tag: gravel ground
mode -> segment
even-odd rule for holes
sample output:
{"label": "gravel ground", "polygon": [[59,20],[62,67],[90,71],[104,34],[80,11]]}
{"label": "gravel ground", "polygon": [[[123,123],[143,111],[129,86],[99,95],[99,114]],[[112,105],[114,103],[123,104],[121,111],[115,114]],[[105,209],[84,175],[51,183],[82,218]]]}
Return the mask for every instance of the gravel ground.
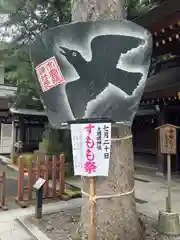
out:
{"label": "gravel ground", "polygon": [[44,215],[42,219],[41,220],[37,220],[33,218],[29,219],[32,222],[41,230],[52,240],[65,240],[72,239],[76,232],[80,215],[81,208],[74,208],[76,209],[71,209],[63,211],[63,210],[57,213],[50,214]]}
{"label": "gravel ground", "polygon": [[[70,209],[65,211],[61,211],[57,213],[52,214],[44,215],[42,219],[37,221],[33,218],[27,219],[32,222],[41,230],[52,240],[69,240],[67,239],[79,240],[80,238],[78,234],[76,234],[77,229],[80,216],[80,213],[81,209],[79,208],[73,208],[75,209]],[[157,231],[155,229],[156,221],[145,216],[141,214],[140,215],[140,220],[144,230],[144,235],[142,240],[180,240],[180,237],[171,237],[164,235],[159,235]]]}

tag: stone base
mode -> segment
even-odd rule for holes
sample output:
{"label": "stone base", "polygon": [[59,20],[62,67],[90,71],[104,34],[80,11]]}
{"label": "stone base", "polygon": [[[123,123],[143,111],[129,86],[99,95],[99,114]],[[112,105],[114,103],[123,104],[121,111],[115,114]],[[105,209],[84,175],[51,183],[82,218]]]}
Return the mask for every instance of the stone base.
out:
{"label": "stone base", "polygon": [[163,211],[159,211],[158,222],[158,229],[159,233],[165,234],[167,235],[176,236],[180,234],[180,226],[179,217],[179,213],[171,213]]}
{"label": "stone base", "polygon": [[162,172],[157,171],[156,174],[156,176],[163,177],[166,175]]}

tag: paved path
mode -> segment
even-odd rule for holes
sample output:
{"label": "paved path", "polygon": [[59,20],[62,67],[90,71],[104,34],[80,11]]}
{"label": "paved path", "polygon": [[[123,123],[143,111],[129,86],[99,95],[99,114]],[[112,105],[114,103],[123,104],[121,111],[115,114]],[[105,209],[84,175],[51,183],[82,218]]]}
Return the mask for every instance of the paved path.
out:
{"label": "paved path", "polygon": [[[1,212],[0,215],[0,240],[32,240],[39,239],[48,240],[47,236],[46,236],[37,228],[33,225],[29,226],[29,231],[23,227],[22,223],[27,216],[34,214],[35,207],[28,207],[30,208],[22,209],[16,209],[5,212]],[[80,206],[81,204],[81,199],[73,199],[75,200],[64,201],[60,201],[56,203],[52,203],[46,204],[43,207],[43,213],[46,214],[58,212],[61,209],[70,208],[68,207],[77,206],[75,205]],[[18,221],[16,220],[19,219]]]}
{"label": "paved path", "polygon": [[[137,205],[139,211],[154,218],[157,218],[159,209],[164,210],[165,210],[166,205],[167,189],[167,181],[165,177],[159,177],[152,173],[148,172],[147,173],[143,172],[139,172],[136,176],[140,179],[146,180],[150,182],[148,182],[136,181],[135,186],[135,191],[136,197],[137,197],[146,201],[148,202],[146,203]],[[180,214],[180,177],[176,178],[175,176],[172,181],[172,211],[175,212],[179,212]]]}
{"label": "paved path", "polygon": [[[18,173],[12,169],[6,168],[6,198],[7,204],[9,209],[14,209],[19,208],[19,204],[18,206],[15,202],[15,197],[17,197],[17,183]],[[2,171],[4,167],[4,164],[0,163],[0,176],[2,173]],[[0,193],[1,191],[1,183],[0,185]]]}
{"label": "paved path", "polygon": [[[135,193],[137,198],[142,200],[142,203],[137,203],[137,207],[139,212],[143,213],[149,216],[157,219],[159,209],[165,209],[165,198],[167,194],[167,187],[165,178],[159,177],[154,174],[149,172],[145,174],[144,170],[141,172],[136,173],[136,181],[135,185],[136,189]],[[48,238],[34,226],[29,226],[29,229],[33,231],[34,236],[22,226],[16,219],[26,219],[27,216],[34,214],[35,207],[30,207],[25,209],[17,209],[11,210],[7,212],[0,212],[0,240],[33,240],[38,239],[37,235],[41,234],[41,239],[45,240]],[[65,202],[61,201],[56,203],[45,204],[43,207],[43,212],[47,214],[59,211],[60,209],[81,204],[81,199],[76,199]],[[172,191],[173,211],[180,212],[180,179],[176,178],[172,180]],[[75,177],[71,179],[71,183],[80,186],[80,182],[78,178]]]}
{"label": "paved path", "polygon": [[[146,173],[144,169],[142,170],[137,170],[136,172],[135,179],[135,195],[138,200],[136,203],[137,203],[137,208],[139,212],[146,214],[146,215],[157,219],[159,209],[164,210],[165,210],[166,203],[167,189],[167,182],[165,178],[165,177],[160,176],[156,176],[156,173],[151,171],[147,172]],[[180,214],[180,177],[174,177],[172,181],[172,210],[175,212],[179,212]],[[76,177],[71,178],[73,179],[67,179],[66,182],[67,182],[73,185],[73,184],[77,187],[81,187],[81,183],[80,178]]]}
{"label": "paved path", "polygon": [[4,221],[0,221],[0,239],[3,240],[35,240],[36,238],[32,236],[31,235],[28,231],[23,228],[17,221],[13,220],[14,221],[7,221],[9,222]]}
{"label": "paved path", "polygon": [[[136,198],[142,200],[141,202],[137,202],[137,207],[138,211],[145,214],[149,216],[157,219],[159,209],[165,210],[165,199],[167,195],[167,183],[165,178],[156,176],[155,172],[151,171],[146,172],[143,168],[142,170],[137,170],[136,173],[135,190]],[[34,207],[30,207],[26,209],[16,209],[6,212],[0,212],[0,240],[32,240],[37,239],[30,234],[20,223],[15,220],[18,218],[23,218],[34,213]],[[7,170],[7,189],[9,209],[18,207],[14,202],[14,198],[17,191],[16,187],[17,181],[17,172],[10,169]],[[172,195],[173,211],[180,213],[180,175],[178,178],[174,177],[172,181]],[[71,201],[54,203],[44,205],[44,212],[49,213],[58,211],[62,206],[67,207],[72,204],[78,203],[78,205],[81,201],[80,199],[76,199]],[[70,183],[75,186],[80,187],[80,178],[74,177],[66,181]],[[33,228],[33,232],[37,232],[37,236],[39,234],[44,234],[39,232],[37,228]],[[0,164],[0,173],[4,165]],[[48,238],[44,236],[43,240]]]}

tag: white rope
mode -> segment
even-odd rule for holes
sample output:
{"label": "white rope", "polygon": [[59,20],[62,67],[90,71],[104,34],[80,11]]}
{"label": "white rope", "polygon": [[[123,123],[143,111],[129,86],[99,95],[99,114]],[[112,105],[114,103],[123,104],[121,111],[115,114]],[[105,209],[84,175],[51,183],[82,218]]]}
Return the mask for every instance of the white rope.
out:
{"label": "white rope", "polygon": [[[105,199],[117,197],[129,195],[133,193],[135,189],[135,185],[132,190],[129,191],[124,193],[120,193],[112,195],[96,196],[96,195],[93,197],[89,194],[85,192],[81,189],[82,194],[89,197],[89,198],[95,202],[97,201],[95,200],[101,199]],[[124,140],[129,139],[133,137],[132,135],[130,135],[120,138],[112,138],[111,141],[122,140]],[[83,176],[80,177],[83,178]]]}
{"label": "white rope", "polygon": [[124,140],[129,139],[133,137],[133,135],[129,135],[121,138],[112,138],[111,141]]}
{"label": "white rope", "polygon": [[117,197],[129,195],[133,193],[135,189],[135,187],[133,187],[133,189],[127,192],[115,194],[114,195],[110,195],[96,196],[96,195],[93,197],[91,197],[91,195],[85,192],[81,189],[82,194],[89,197],[89,198],[95,202],[97,201],[95,200],[101,199],[105,199]]}

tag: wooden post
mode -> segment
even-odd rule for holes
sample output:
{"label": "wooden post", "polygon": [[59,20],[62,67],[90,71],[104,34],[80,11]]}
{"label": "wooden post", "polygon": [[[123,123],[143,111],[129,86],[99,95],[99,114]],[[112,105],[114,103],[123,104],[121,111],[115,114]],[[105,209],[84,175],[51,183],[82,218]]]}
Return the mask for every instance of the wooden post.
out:
{"label": "wooden post", "polygon": [[44,178],[46,181],[44,187],[44,197],[47,198],[48,198],[49,188],[48,180],[48,176],[49,170],[48,172],[49,168],[49,161],[48,156],[45,156],[45,165]]}
{"label": "wooden post", "polygon": [[90,238],[88,239],[93,240],[94,240],[94,177],[90,177],[90,195],[89,193],[90,199],[89,198],[90,203]]}
{"label": "wooden post", "polygon": [[[164,156],[161,152],[161,141],[160,134],[158,134],[157,137],[157,154],[156,158],[157,156],[158,174],[161,175],[165,175],[166,170],[165,169],[166,158],[165,155]],[[164,111],[161,111],[160,114],[158,121],[159,122],[156,124],[161,125],[165,124],[166,119],[165,118],[166,116]]]}
{"label": "wooden post", "polygon": [[55,198],[56,196],[56,156],[53,156],[52,159],[52,197]]}
{"label": "wooden post", "polygon": [[36,179],[40,178],[41,171],[41,167],[40,169],[41,165],[40,160],[38,156],[37,155],[36,168],[37,168]]}
{"label": "wooden post", "polygon": [[166,207],[166,211],[170,213],[171,211],[171,157],[169,153],[167,156],[167,174],[168,190],[168,196],[166,201],[167,201]]}
{"label": "wooden post", "polygon": [[18,162],[19,167],[18,176],[18,201],[23,201],[23,188],[24,172],[24,164],[22,155],[19,159],[19,164]]}
{"label": "wooden post", "polygon": [[32,165],[32,161],[30,161],[28,167],[28,200],[31,201],[32,200],[32,196],[33,184],[33,176]]}
{"label": "wooden post", "polygon": [[171,213],[172,209],[171,196],[171,155],[175,155],[177,151],[177,129],[180,129],[180,127],[170,124],[166,124],[156,128],[156,130],[159,130],[160,143],[160,147],[161,153],[167,156],[167,179],[168,191],[168,195],[166,198],[166,212]]}
{"label": "wooden post", "polygon": [[59,168],[60,166],[59,175],[60,173],[59,180],[59,184],[60,196],[64,194],[65,186],[64,177],[65,171],[64,166],[65,158],[64,154],[61,154],[60,157],[60,163]]}
{"label": "wooden post", "polygon": [[3,208],[6,204],[6,168],[4,168],[2,174],[2,184],[1,199],[1,204]]}

